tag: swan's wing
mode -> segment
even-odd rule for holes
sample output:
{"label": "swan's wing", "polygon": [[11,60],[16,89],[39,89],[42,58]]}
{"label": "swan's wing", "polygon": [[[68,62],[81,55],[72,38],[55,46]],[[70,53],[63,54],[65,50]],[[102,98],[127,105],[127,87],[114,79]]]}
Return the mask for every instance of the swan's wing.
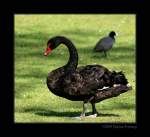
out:
{"label": "swan's wing", "polygon": [[82,66],[77,68],[77,72],[85,79],[89,79],[89,78],[93,79],[94,78],[98,78],[102,77],[102,76],[106,70],[106,68],[102,66],[98,65],[89,65],[85,66]]}
{"label": "swan's wing", "polygon": [[94,65],[87,65],[89,66],[81,67],[77,68],[77,71],[71,74],[69,74],[65,77],[63,82],[64,92],[65,92],[70,95],[87,95],[94,94],[98,88],[103,87],[103,80],[102,78],[104,74],[107,69],[102,66]]}
{"label": "swan's wing", "polygon": [[72,72],[74,73],[70,73],[64,76],[62,83],[63,88],[63,92],[66,94],[73,96],[77,96],[81,94],[80,92],[83,86],[83,81],[84,83],[82,76],[77,72]]}
{"label": "swan's wing", "polygon": [[85,87],[90,89],[91,90],[97,89],[99,87],[103,87],[102,83],[103,81],[102,77],[103,77],[106,71],[108,71],[105,67],[98,65],[87,65],[89,66],[85,66],[84,68],[79,68],[79,74],[83,77],[84,85]]}

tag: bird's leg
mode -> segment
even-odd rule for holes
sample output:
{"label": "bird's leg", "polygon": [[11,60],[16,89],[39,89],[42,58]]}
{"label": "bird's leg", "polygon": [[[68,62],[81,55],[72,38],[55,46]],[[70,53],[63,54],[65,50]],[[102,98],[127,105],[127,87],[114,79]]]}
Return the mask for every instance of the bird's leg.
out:
{"label": "bird's leg", "polygon": [[86,116],[86,118],[96,118],[98,113],[95,106],[95,103],[91,103],[92,105],[92,115]]}
{"label": "bird's leg", "polygon": [[[83,111],[80,116],[80,118],[81,118],[85,117],[85,114],[87,109],[87,105],[93,98],[92,96],[90,99],[83,102]],[[91,118],[95,118],[96,117],[98,113],[95,106],[95,103],[91,103],[92,105],[92,115],[86,116],[87,117]]]}
{"label": "bird's leg", "polygon": [[105,50],[104,53],[105,57],[107,57],[107,54]]}
{"label": "bird's leg", "polygon": [[83,103],[83,111],[80,116],[81,117],[85,117],[85,115],[87,108],[87,102],[85,100]]}
{"label": "bird's leg", "polygon": [[93,116],[94,114],[98,114],[97,109],[96,111],[95,103],[91,103],[92,105],[92,112]]}

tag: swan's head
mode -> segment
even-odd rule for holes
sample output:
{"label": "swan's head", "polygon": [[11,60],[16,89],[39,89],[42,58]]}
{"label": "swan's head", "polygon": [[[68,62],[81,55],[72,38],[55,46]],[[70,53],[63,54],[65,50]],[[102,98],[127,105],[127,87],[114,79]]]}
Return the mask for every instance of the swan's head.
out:
{"label": "swan's head", "polygon": [[112,78],[113,84],[120,84],[127,85],[128,83],[128,81],[125,76],[123,72],[122,71],[118,72],[113,71],[112,74]]}
{"label": "swan's head", "polygon": [[54,37],[49,40],[48,39],[47,46],[47,47],[44,53],[45,56],[48,56],[51,52],[53,49],[54,49],[60,44],[62,37],[58,36],[56,37]]}
{"label": "swan's head", "polygon": [[52,50],[51,44],[48,44],[46,49],[44,53],[45,56],[48,56]]}

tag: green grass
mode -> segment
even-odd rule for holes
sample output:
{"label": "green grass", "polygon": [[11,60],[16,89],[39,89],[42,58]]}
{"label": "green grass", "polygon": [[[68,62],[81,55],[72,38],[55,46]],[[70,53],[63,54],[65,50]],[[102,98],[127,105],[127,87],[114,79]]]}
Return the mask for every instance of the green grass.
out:
{"label": "green grass", "polygon": [[[135,15],[118,14],[118,15],[113,14],[107,15],[102,14],[74,15],[52,15],[15,15],[15,80],[15,114],[14,116],[15,122],[24,122],[22,123],[31,122],[88,122],[111,123],[109,122],[117,123],[115,122],[127,123],[136,122],[136,112],[135,108],[136,106],[135,102],[136,98],[135,71],[135,48],[136,50],[135,37],[136,29],[135,22]],[[75,102],[56,96],[49,91],[46,84],[47,73],[63,65],[67,62],[69,55],[66,47],[62,45],[55,50],[53,52],[50,56],[44,58],[43,53],[46,47],[47,39],[57,35],[62,35],[68,37],[76,46],[79,56],[79,65],[95,64],[100,64],[105,66],[112,70],[124,71],[129,81],[133,88],[132,90],[121,95],[115,98],[112,98],[96,104],[97,109],[102,115],[94,119],[90,118],[86,118],[81,120],[73,118],[74,116],[78,116],[82,110],[82,102],[79,101]],[[108,54],[108,58],[104,58],[102,53],[94,53],[92,50],[98,40],[102,37],[108,34],[111,30],[115,30],[118,34],[115,45],[112,50]],[[89,103],[88,112],[89,114],[91,111],[91,107]]]}

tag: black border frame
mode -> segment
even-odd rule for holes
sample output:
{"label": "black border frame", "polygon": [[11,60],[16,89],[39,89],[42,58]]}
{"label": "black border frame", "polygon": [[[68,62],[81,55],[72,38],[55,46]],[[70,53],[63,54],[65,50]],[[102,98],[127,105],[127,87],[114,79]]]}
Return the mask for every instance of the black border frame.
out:
{"label": "black border frame", "polygon": [[[28,127],[28,128],[32,127],[36,128],[36,127],[40,128],[47,127],[55,128],[66,127],[85,128],[90,129],[97,128],[130,129],[131,125],[131,131],[142,127],[143,121],[143,117],[141,112],[143,112],[142,107],[143,97],[143,93],[139,92],[142,90],[140,86],[142,84],[143,86],[143,65],[141,61],[143,58],[142,56],[143,50],[140,46],[143,41],[143,31],[142,27],[143,23],[143,16],[142,16],[144,12],[143,8],[144,4],[139,0],[130,2],[122,1],[115,1],[117,2],[106,0],[108,1],[96,2],[86,2],[81,3],[75,2],[63,2],[59,3],[55,1],[56,2],[48,2],[47,0],[43,1],[42,0],[39,2],[38,0],[36,3],[32,2],[30,3],[23,1],[19,1],[13,3],[11,8],[6,8],[7,11],[2,16],[2,26],[1,33],[3,38],[2,41],[1,51],[5,51],[0,55],[2,60],[2,82],[2,91],[0,97],[0,108],[2,108],[0,111],[0,128],[17,128]],[[70,14],[89,14],[87,13],[96,14],[116,14],[120,13],[129,14],[136,14],[136,42],[137,46],[136,51],[136,89],[137,87],[136,93],[137,95],[136,100],[137,110],[136,114],[137,120],[136,118],[137,124],[130,124],[126,123],[122,124],[119,123],[115,124],[102,124],[102,127],[98,124],[88,123],[71,123],[73,124],[67,123],[62,123],[58,124],[54,123],[42,123],[28,124],[14,123],[14,104],[11,102],[14,102],[14,91],[12,93],[12,89],[14,90],[14,47],[12,46],[14,42],[14,14],[37,14],[35,13],[48,14],[61,14],[65,13]]]}

